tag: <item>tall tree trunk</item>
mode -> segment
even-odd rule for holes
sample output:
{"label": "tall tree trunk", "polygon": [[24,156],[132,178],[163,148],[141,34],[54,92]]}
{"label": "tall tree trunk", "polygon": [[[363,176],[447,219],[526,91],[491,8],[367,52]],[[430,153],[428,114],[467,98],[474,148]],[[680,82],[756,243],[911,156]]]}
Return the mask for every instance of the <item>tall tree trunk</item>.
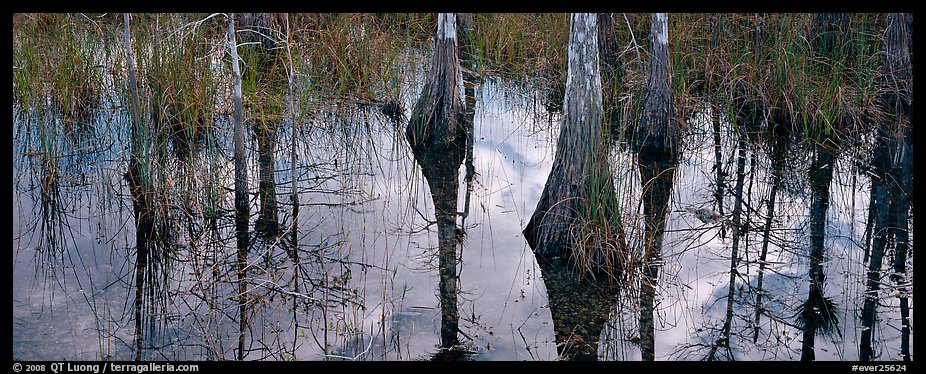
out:
{"label": "tall tree trunk", "polygon": [[763,304],[764,288],[764,274],[767,263],[768,243],[769,245],[772,223],[774,218],[777,193],[781,185],[784,168],[784,158],[788,140],[787,135],[781,133],[785,127],[778,126],[776,131],[772,133],[773,139],[771,162],[771,189],[767,203],[767,214],[764,226],[763,233],[762,245],[758,260],[759,266],[757,277],[756,294],[756,302],[753,332],[753,343],[757,343],[760,329],[760,322],[761,316],[765,311]]}
{"label": "tall tree trunk", "polygon": [[620,57],[621,50],[617,40],[612,13],[598,13],[598,43],[600,51],[602,84],[603,120],[609,134],[613,137],[620,137],[622,107],[618,101],[623,88],[623,72]]}
{"label": "tall tree trunk", "polygon": [[[906,271],[907,254],[909,250],[909,226],[910,198],[912,190],[912,116],[913,79],[912,68],[912,14],[888,14],[888,27],[885,37],[885,66],[884,79],[886,88],[885,99],[888,113],[892,113],[892,121],[888,137],[890,144],[891,164],[890,192],[892,200],[890,211],[892,224],[891,228],[895,246],[891,279],[898,289],[901,317],[901,355],[904,361],[910,361],[910,331],[908,283]],[[894,104],[892,109],[889,104]]]}
{"label": "tall tree trunk", "polygon": [[234,145],[235,187],[235,212],[237,251],[239,317],[238,360],[243,360],[245,337],[247,326],[247,262],[249,239],[248,225],[250,213],[249,208],[247,180],[246,157],[244,145],[244,134],[242,96],[242,83],[237,50],[237,42],[235,28],[235,16],[233,12],[229,17],[228,26],[229,47],[231,56],[234,79],[234,127],[233,131]]}
{"label": "tall tree trunk", "polygon": [[141,118],[140,107],[135,69],[135,60],[131,36],[130,21],[130,14],[124,13],[124,40],[126,56],[128,85],[129,86],[131,113],[131,130],[132,148],[127,175],[131,194],[133,198],[134,215],[136,226],[135,304],[135,361],[141,360],[143,348],[143,330],[145,303],[145,275],[147,271],[149,255],[149,243],[153,228],[153,214],[148,197],[150,193],[150,182],[146,167],[143,171],[142,162],[146,159],[148,142],[148,131]]}
{"label": "tall tree trunk", "polygon": [[286,52],[287,50],[288,72],[287,76],[288,98],[287,102],[289,107],[291,127],[291,146],[290,150],[291,166],[290,174],[291,184],[291,189],[292,219],[290,231],[291,237],[291,246],[292,250],[289,254],[293,261],[296,271],[294,275],[295,287],[295,291],[299,293],[298,278],[299,261],[298,242],[298,223],[299,205],[297,175],[297,161],[296,142],[298,134],[295,109],[294,78],[294,70],[291,49],[291,37],[288,13],[285,16],[287,41]]}
{"label": "tall tree trunk", "polygon": [[908,286],[912,286],[907,274],[907,256],[910,249],[909,234],[909,214],[911,207],[910,197],[912,193],[912,162],[913,158],[912,137],[912,130],[905,126],[898,130],[903,134],[901,139],[893,138],[891,142],[895,143],[893,173],[895,177],[892,181],[891,195],[893,200],[891,205],[892,227],[895,246],[891,279],[897,288],[897,294],[900,302],[901,324],[901,356],[904,361],[911,361],[910,342],[911,324]]}
{"label": "tall tree trunk", "polygon": [[662,243],[675,172],[678,161],[677,138],[679,133],[671,87],[671,79],[667,41],[667,14],[655,12],[652,16],[652,25],[650,39],[650,56],[646,79],[647,84],[642,117],[637,129],[637,134],[649,134],[638,152],[638,160],[641,178],[644,184],[642,195],[645,220],[645,257],[643,267],[643,276],[640,293],[640,312],[639,321],[641,354],[644,361],[653,361],[655,357],[655,328],[654,324],[655,298],[657,291],[658,273],[662,264]]}
{"label": "tall tree trunk", "polygon": [[[618,253],[624,247],[614,187],[614,179],[605,156],[608,152],[602,129],[601,81],[598,58],[596,14],[573,14],[572,19],[568,55],[568,70],[563,123],[561,127],[552,169],[536,208],[523,232],[528,243],[539,260],[563,259],[575,265],[587,275],[611,277],[618,264]],[[595,237],[599,243],[586,242],[582,237]]]}
{"label": "tall tree trunk", "polygon": [[459,13],[458,18],[458,25],[460,44],[459,53],[461,65],[464,90],[464,125],[466,133],[465,168],[465,177],[466,189],[460,227],[465,230],[465,221],[469,214],[471,197],[474,179],[476,175],[474,160],[474,121],[477,104],[475,86],[480,83],[481,77],[474,70],[478,69],[476,55],[476,45],[474,41],[472,13]]}
{"label": "tall tree trunk", "polygon": [[671,85],[671,74],[668,63],[668,41],[667,16],[663,13],[653,13],[653,29],[651,33],[651,57],[649,62],[646,83],[647,90],[645,94],[643,112],[641,123],[646,126],[636,126],[636,141],[639,154],[644,157],[663,157],[664,153],[671,157],[675,157],[678,150],[679,128],[675,119],[675,109],[672,98]]}
{"label": "tall tree trunk", "polygon": [[825,331],[832,331],[835,313],[824,294],[825,273],[822,265],[825,257],[825,240],[826,218],[829,202],[829,186],[832,179],[835,160],[834,155],[823,145],[817,145],[816,150],[816,155],[809,171],[811,192],[810,219],[810,244],[809,257],[810,263],[809,276],[809,292],[808,297],[801,309],[799,317],[803,326],[802,361],[811,361],[815,359],[814,342],[817,330],[821,327]]}
{"label": "tall tree trunk", "polygon": [[438,26],[432,65],[425,84],[406,129],[406,137],[428,183],[435,208],[438,230],[439,290],[441,309],[441,346],[448,350],[458,345],[459,315],[457,304],[458,288],[458,259],[457,246],[463,237],[456,225],[458,183],[458,172],[465,153],[466,139],[465,119],[459,89],[460,64],[457,54],[456,19],[453,13],[441,13],[438,17]]}
{"label": "tall tree trunk", "polygon": [[[559,356],[565,360],[597,360],[598,339],[612,303],[618,288],[609,282],[620,273],[619,256],[624,247],[612,175],[606,159],[608,147],[603,136],[602,121],[601,86],[597,39],[597,16],[593,14],[573,14],[571,18],[564,116],[552,169],[536,208],[523,233],[537,260],[547,289]],[[577,311],[575,305],[589,305],[588,311]]]}
{"label": "tall tree trunk", "polygon": [[874,197],[875,218],[872,230],[872,244],[862,316],[862,331],[859,352],[861,361],[868,361],[874,358],[873,341],[873,327],[876,319],[882,260],[889,237],[894,234],[895,240],[892,280],[899,285],[899,296],[901,304],[901,354],[904,360],[910,360],[909,343],[909,304],[906,287],[906,257],[908,249],[908,218],[909,202],[908,187],[912,188],[912,156],[911,137],[913,84],[912,65],[912,15],[892,13],[887,16],[887,28],[884,41],[884,62],[881,78],[882,94],[880,100],[890,122],[882,124],[879,129],[877,148],[874,153],[872,186]]}
{"label": "tall tree trunk", "polygon": [[733,318],[733,312],[734,296],[736,288],[736,280],[738,273],[738,265],[739,257],[738,248],[741,235],[742,197],[743,186],[745,177],[745,168],[747,145],[745,134],[740,134],[738,142],[738,151],[736,183],[734,193],[735,200],[732,215],[732,242],[726,312],[724,323],[722,326],[719,339],[713,343],[707,359],[710,361],[716,360],[717,351],[721,348],[726,349],[729,359],[733,360],[732,351],[730,344],[730,340]]}
{"label": "tall tree trunk", "polygon": [[[300,292],[299,278],[300,268],[300,261],[298,241],[298,225],[299,203],[297,176],[297,154],[296,150],[297,128],[296,116],[294,103],[295,99],[293,86],[294,70],[291,48],[292,36],[290,30],[290,22],[288,12],[285,16],[286,48],[288,69],[287,73],[288,103],[291,127],[290,169],[292,215],[290,233],[289,255],[293,263],[293,292],[297,294]],[[292,311],[293,323],[298,326],[298,298],[293,297]],[[296,353],[299,332],[299,328],[293,328],[292,355]]]}
{"label": "tall tree trunk", "polygon": [[872,360],[874,353],[872,345],[873,331],[880,289],[881,267],[890,232],[888,228],[890,217],[889,177],[888,173],[890,161],[887,139],[883,136],[879,136],[878,143],[873,155],[872,165],[875,173],[872,178],[872,187],[875,197],[875,217],[872,234],[872,246],[868,266],[866,288],[861,316],[862,325],[860,338],[859,361],[868,361]]}
{"label": "tall tree trunk", "polygon": [[274,239],[280,231],[275,174],[275,153],[278,135],[278,122],[284,109],[277,98],[283,95],[281,88],[283,84],[277,39],[273,36],[282,21],[273,13],[245,13],[240,15],[238,22],[239,28],[246,31],[242,36],[242,44],[247,46],[244,50],[245,61],[250,65],[243,77],[255,91],[249,95],[252,111],[256,114],[252,126],[258,150],[258,215],[255,224],[255,231],[265,238]]}

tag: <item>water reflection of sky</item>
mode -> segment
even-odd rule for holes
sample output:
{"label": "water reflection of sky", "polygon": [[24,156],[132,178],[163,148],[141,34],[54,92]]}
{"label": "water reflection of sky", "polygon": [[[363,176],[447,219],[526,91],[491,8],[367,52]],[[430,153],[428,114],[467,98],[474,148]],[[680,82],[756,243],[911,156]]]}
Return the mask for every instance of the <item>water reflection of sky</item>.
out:
{"label": "water reflection of sky", "polygon": [[[362,301],[306,311],[297,334],[272,329],[292,326],[292,314],[285,307],[269,308],[255,319],[262,337],[286,345],[297,339],[296,359],[315,360],[326,358],[318,343],[328,332],[329,356],[392,360],[425,359],[438,350],[440,321],[435,226],[426,227],[434,212],[428,188],[411,157],[402,132],[379,116],[357,115],[347,119],[320,118],[300,153],[301,160],[320,166],[300,169],[300,177],[329,176],[312,191],[302,191],[300,217],[304,246],[336,241],[326,255],[352,261],[354,265],[323,263],[315,274],[330,280],[351,272],[345,287],[355,291]],[[539,269],[521,233],[540,196],[551,168],[557,128],[556,119],[537,114],[525,98],[512,94],[493,82],[478,88],[474,154],[476,177],[462,251],[459,304],[463,341],[478,360],[552,360],[556,358],[553,326]],[[13,193],[13,354],[15,359],[130,359],[133,325],[131,272],[134,265],[134,233],[130,202],[121,189],[116,166],[96,169],[104,182],[71,190],[66,260],[52,278],[36,272],[34,254],[41,232],[25,226],[39,215],[32,193]],[[713,206],[713,139],[706,116],[689,121],[691,133],[676,178],[664,239],[666,264],[661,271],[656,322],[656,353],[659,360],[700,360],[707,353],[700,345],[717,339],[725,314],[730,262],[730,239],[717,236],[718,228],[696,220],[686,208]],[[759,344],[751,343],[755,294],[746,287],[734,297],[733,352],[739,360],[792,360],[800,358],[800,331],[793,327],[795,308],[807,295],[808,197],[780,192],[775,235],[792,243],[786,246],[770,245],[765,282],[768,309],[782,321],[763,320]],[[838,162],[827,225],[827,293],[840,306],[841,337],[816,337],[818,360],[851,360],[857,357],[858,329],[855,314],[861,308],[864,272],[859,247],[867,211],[867,177],[852,177],[849,162]],[[192,344],[208,338],[222,340],[230,348],[236,336],[234,313],[217,319],[213,330],[195,327],[198,319],[182,314],[190,295],[180,292],[170,304],[178,317],[163,332],[161,358],[204,359],[203,350]],[[631,301],[622,300],[623,306],[616,309],[600,350],[604,358],[639,360],[639,347],[627,342],[636,335],[636,314]],[[620,191],[630,199],[623,209],[629,224],[639,226],[639,175],[628,154],[615,151],[611,156]],[[880,308],[882,358],[898,358],[899,332],[888,326],[898,326],[897,298],[885,297]],[[761,235],[756,231],[741,244],[740,285],[755,284]],[[748,171],[754,181],[750,204],[764,213],[763,198],[768,195],[767,157],[759,152],[758,167]],[[735,139],[723,137],[724,168],[729,176],[735,176]],[[177,290],[189,285],[193,265],[177,266]],[[285,170],[289,148],[279,150],[278,165]],[[288,170],[276,173],[281,186],[289,180]],[[250,175],[252,186],[257,182],[257,169],[252,161]],[[732,211],[733,199],[726,197],[725,213]],[[227,162],[222,164],[225,180],[230,182]],[[461,187],[458,206],[462,209],[464,193]],[[756,215],[753,225],[765,223]]]}

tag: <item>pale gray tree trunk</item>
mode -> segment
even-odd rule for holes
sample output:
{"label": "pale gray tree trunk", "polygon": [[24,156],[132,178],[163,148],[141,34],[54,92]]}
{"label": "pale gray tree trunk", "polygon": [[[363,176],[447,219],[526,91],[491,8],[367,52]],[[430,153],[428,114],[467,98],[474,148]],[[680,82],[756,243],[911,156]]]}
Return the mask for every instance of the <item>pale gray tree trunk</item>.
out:
{"label": "pale gray tree trunk", "polygon": [[458,284],[458,259],[457,247],[462,239],[462,231],[456,227],[458,182],[458,172],[463,160],[467,141],[464,112],[459,90],[460,68],[456,32],[456,16],[451,13],[441,13],[438,17],[438,22],[433,59],[426,83],[413,110],[406,132],[406,138],[430,188],[438,227],[439,290],[441,310],[441,346],[448,350],[458,345],[459,315],[457,306]]}
{"label": "pale gray tree trunk", "polygon": [[[534,253],[541,270],[548,294],[559,356],[565,360],[596,360],[600,333],[619,288],[610,282],[620,276],[621,265],[617,258],[624,248],[613,178],[607,159],[608,149],[603,135],[601,85],[596,14],[573,14],[571,18],[564,117],[559,136],[553,166],[537,206],[523,233]],[[588,306],[578,311],[576,305]]]}
{"label": "pale gray tree trunk", "polygon": [[662,243],[676,167],[678,163],[677,150],[679,131],[675,113],[669,66],[667,17],[666,13],[653,13],[650,40],[650,57],[647,71],[643,115],[636,129],[637,134],[643,136],[643,141],[638,150],[638,163],[641,177],[644,187],[642,194],[645,226],[644,239],[645,252],[639,301],[640,305],[639,325],[641,356],[644,361],[653,361],[655,357],[655,326],[654,322],[655,302],[658,287],[658,274],[663,261],[662,256]]}
{"label": "pale gray tree trunk", "polygon": [[244,133],[242,95],[242,82],[237,49],[237,41],[235,27],[235,16],[233,12],[228,19],[228,40],[231,57],[234,82],[233,90],[234,108],[233,128],[234,150],[235,185],[235,218],[236,226],[238,285],[239,313],[238,360],[242,360],[244,356],[244,347],[247,324],[247,262],[249,239],[249,208],[247,180],[246,157],[244,145]]}
{"label": "pale gray tree trunk", "polygon": [[[599,270],[605,275],[611,272],[606,265],[616,265],[614,259],[624,238],[620,232],[620,219],[617,211],[613,177],[607,161],[608,150],[604,141],[602,126],[601,80],[598,57],[597,34],[597,16],[593,14],[576,14],[572,17],[568,56],[568,67],[564,114],[553,165],[539,202],[524,231],[524,235],[535,254],[546,259],[561,258],[580,265],[592,275]],[[612,245],[587,245],[575,229],[611,229]]]}
{"label": "pale gray tree trunk", "polygon": [[143,348],[143,328],[145,304],[145,275],[148,266],[150,241],[154,224],[153,212],[149,205],[150,183],[148,169],[142,167],[141,163],[146,159],[147,150],[148,128],[144,126],[140,111],[140,107],[135,69],[135,59],[131,37],[130,20],[130,14],[124,13],[124,39],[126,58],[128,86],[130,97],[130,119],[132,147],[127,176],[133,200],[134,214],[136,226],[136,254],[135,279],[135,334],[135,361],[141,360]]}

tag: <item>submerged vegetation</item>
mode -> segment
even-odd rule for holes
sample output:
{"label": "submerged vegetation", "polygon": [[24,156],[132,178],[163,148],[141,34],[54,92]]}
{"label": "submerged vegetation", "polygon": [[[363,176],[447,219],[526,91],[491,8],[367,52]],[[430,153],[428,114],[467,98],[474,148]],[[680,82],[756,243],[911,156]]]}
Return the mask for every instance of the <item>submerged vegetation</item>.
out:
{"label": "submerged vegetation", "polygon": [[[788,329],[801,330],[800,342],[779,358],[813,360],[824,348],[817,336],[858,346],[841,359],[911,359],[912,237],[912,15],[906,14],[471,14],[13,14],[14,202],[34,200],[33,222],[20,222],[14,205],[14,261],[23,247],[36,249],[36,271],[63,282],[66,262],[84,261],[77,242],[90,237],[112,247],[114,257],[132,258],[132,276],[114,282],[133,290],[119,302],[135,307],[131,317],[103,316],[105,291],[85,297],[93,311],[99,359],[387,359],[388,350],[410,357],[394,335],[421,307],[403,304],[408,286],[396,287],[392,254],[355,255],[369,240],[349,241],[352,230],[377,239],[429,232],[436,225],[437,250],[426,237],[408,240],[438,262],[440,313],[440,351],[433,359],[466,359],[483,349],[466,331],[494,334],[478,317],[462,277],[464,249],[492,241],[491,195],[510,188],[494,185],[507,168],[486,167],[473,154],[494,130],[474,126],[486,86],[506,86],[513,99],[547,115],[547,122],[522,119],[533,133],[551,132],[547,159],[520,167],[552,167],[542,193],[534,190],[518,213],[520,240],[534,251],[544,285],[554,329],[555,352],[563,359],[607,359],[606,336],[627,313],[632,343],[643,359],[739,359],[744,353],[790,343]],[[677,274],[685,265],[670,262],[711,244],[724,269],[709,303],[727,306],[669,353],[658,347],[670,281],[693,290]],[[371,180],[386,173],[391,182],[379,217],[399,212],[400,230],[369,227],[367,202],[383,198]],[[877,344],[885,326],[898,329],[900,356]],[[856,196],[838,196],[851,185],[851,194],[865,190],[864,225],[854,226]],[[832,277],[851,280],[857,296],[838,295]],[[691,175],[693,169],[710,181],[702,191],[691,191]],[[799,287],[800,295],[774,295],[777,281]],[[835,249],[840,242],[865,254],[860,261]],[[847,235],[834,217],[850,204]],[[131,340],[110,331],[132,319]],[[490,228],[478,239],[469,235],[482,219]],[[690,228],[679,228],[685,212],[698,212]],[[73,227],[80,217],[113,221]],[[898,308],[900,327],[880,316]],[[372,171],[398,161],[411,169]],[[187,347],[173,343],[193,335],[201,339]],[[484,146],[502,155],[505,140]],[[418,199],[424,180],[432,200]],[[531,358],[536,353],[515,324]],[[176,327],[179,320],[195,327],[190,332]],[[120,234],[134,240],[117,245]]]}

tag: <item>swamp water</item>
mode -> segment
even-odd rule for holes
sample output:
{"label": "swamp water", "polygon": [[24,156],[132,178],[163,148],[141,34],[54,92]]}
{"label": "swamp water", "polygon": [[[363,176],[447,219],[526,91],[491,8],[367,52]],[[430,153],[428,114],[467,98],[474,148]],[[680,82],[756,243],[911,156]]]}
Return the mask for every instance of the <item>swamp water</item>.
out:
{"label": "swamp water", "polygon": [[[441,348],[437,229],[430,192],[403,136],[405,123],[394,123],[377,111],[341,105],[316,113],[298,126],[296,184],[300,202],[297,241],[299,265],[292,264],[291,224],[290,127],[282,124],[275,163],[281,235],[262,239],[254,231],[248,259],[246,360],[407,360],[450,359],[495,360],[556,360],[554,329],[541,272],[521,232],[536,205],[553,162],[559,116],[541,110],[539,95],[489,80],[476,88],[473,156],[475,173],[466,219],[459,219],[458,276],[459,345],[453,356]],[[13,113],[13,360],[133,360],[211,360],[236,358],[239,320],[232,203],[233,172],[227,127],[220,125],[213,149],[187,163],[174,160],[161,166],[162,177],[177,193],[167,197],[167,234],[161,258],[146,267],[144,289],[136,290],[135,229],[131,198],[123,175],[129,154],[121,134],[126,121],[115,115],[99,115],[80,141],[63,140],[55,172],[40,168],[31,136],[35,122]],[[717,344],[729,295],[731,236],[725,222],[704,223],[691,211],[715,206],[715,148],[708,110],[690,117],[669,207],[655,306],[656,360],[703,360]],[[758,340],[753,341],[758,260],[770,177],[770,157],[761,149],[749,148],[743,197],[745,230],[740,240],[729,347],[717,357],[740,360],[798,360],[802,331],[795,323],[798,308],[808,294],[809,190],[806,167],[798,166],[779,191],[766,262]],[[836,160],[826,227],[825,294],[836,303],[839,327],[832,335],[816,337],[817,360],[856,360],[866,268],[863,258],[870,180],[850,156]],[[630,286],[611,306],[598,351],[602,360],[640,360],[635,290]],[[610,156],[630,241],[638,247],[643,234],[640,179],[633,154],[615,149]],[[887,280],[880,293],[875,350],[878,359],[900,359],[899,302]],[[728,186],[723,203],[728,216],[732,209],[737,141],[728,122],[722,122],[721,156]],[[252,225],[256,216],[257,150],[248,140]],[[463,212],[467,182],[461,167],[457,207]],[[810,165],[810,151],[789,155],[790,164]],[[581,314],[588,306],[572,305]],[[135,318],[138,302],[143,320]]]}

